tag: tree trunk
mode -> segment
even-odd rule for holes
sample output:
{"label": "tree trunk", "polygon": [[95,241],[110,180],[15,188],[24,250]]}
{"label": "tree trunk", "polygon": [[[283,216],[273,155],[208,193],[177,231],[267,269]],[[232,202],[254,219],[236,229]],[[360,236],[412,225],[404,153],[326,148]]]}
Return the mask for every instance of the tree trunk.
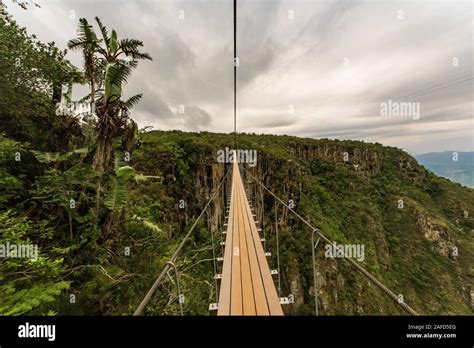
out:
{"label": "tree trunk", "polygon": [[94,156],[93,165],[94,169],[101,175],[107,172],[110,163],[112,147],[112,141],[109,136],[105,134],[99,133],[98,140],[98,145]]}
{"label": "tree trunk", "polygon": [[[110,137],[103,132],[99,132],[98,140],[98,144],[95,155],[94,154],[93,165],[94,169],[99,173],[99,177],[96,188],[96,224],[99,225],[100,209],[101,186],[104,175],[108,172],[111,157],[112,147],[112,141]],[[102,221],[101,226],[102,234],[104,239],[108,239],[111,233],[113,216],[113,212],[108,211],[105,215],[105,217]]]}
{"label": "tree trunk", "polygon": [[61,102],[62,92],[62,84],[57,82],[53,82],[52,91],[52,103],[55,108],[57,104]]}
{"label": "tree trunk", "polygon": [[93,76],[91,80],[90,79],[91,95],[91,116],[93,116],[95,112],[95,82]]}

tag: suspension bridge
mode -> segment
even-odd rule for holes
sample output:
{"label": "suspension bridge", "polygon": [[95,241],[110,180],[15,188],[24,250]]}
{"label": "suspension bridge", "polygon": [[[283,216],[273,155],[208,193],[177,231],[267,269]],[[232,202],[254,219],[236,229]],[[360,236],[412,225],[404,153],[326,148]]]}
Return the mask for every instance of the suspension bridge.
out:
{"label": "suspension bridge", "polygon": [[[241,167],[247,176],[273,197],[277,203],[282,205],[312,231],[311,242],[313,269],[315,308],[315,314],[318,315],[318,304],[317,299],[318,293],[314,251],[318,243],[314,243],[314,235],[326,243],[336,246],[336,244],[288,205],[248,171],[234,162],[210,196],[209,200],[182,240],[180,244],[155,281],[135,311],[134,315],[142,315],[145,308],[166,278],[171,278],[171,270],[175,273],[179,302],[182,316],[184,297],[180,290],[179,277],[176,262],[185,244],[193,232],[195,228],[231,173],[231,184],[229,189],[224,227],[222,233],[221,244],[222,256],[217,256],[216,236],[211,232],[216,302],[209,304],[209,313],[225,316],[243,315],[258,316],[284,315],[282,306],[291,303],[288,297],[280,297],[279,258],[279,250],[277,249],[278,268],[273,270],[269,266],[268,257],[272,255],[264,249],[264,245],[266,241],[261,234],[261,230],[246,192],[241,172]],[[410,315],[419,315],[414,309],[404,302],[403,297],[391,290],[366,269],[357,261],[348,256],[344,255],[340,262],[347,262],[351,265],[394,302],[397,306]],[[277,232],[277,246],[279,242]]]}
{"label": "suspension bridge", "polygon": [[[207,203],[181,242],[176,250],[134,312],[135,316],[142,315],[145,308],[166,278],[171,278],[170,272],[174,270],[176,281],[181,314],[183,316],[183,309],[184,297],[180,290],[179,273],[176,262],[184,246],[198,224],[232,171],[232,177],[227,204],[225,229],[222,233],[222,256],[217,256],[214,235],[211,230],[211,238],[213,258],[215,293],[216,302],[209,305],[209,312],[222,316],[239,315],[262,316],[280,316],[285,314],[281,306],[292,302],[288,297],[280,297],[280,274],[278,229],[276,227],[277,261],[277,269],[270,269],[268,258],[271,254],[264,249],[265,238],[261,236],[262,229],[258,227],[259,223],[255,218],[251,204],[245,190],[240,168],[237,162],[237,156],[233,156],[235,160],[211,195]],[[242,165],[244,173],[274,198],[277,203],[282,205],[312,231],[311,238],[311,244],[313,271],[313,291],[315,302],[315,315],[318,315],[318,292],[315,262],[315,249],[320,240],[335,247],[337,245],[290,207],[254,176]],[[410,315],[419,315],[416,311],[405,303],[401,294],[397,294],[391,290],[360,264],[356,261],[344,254],[343,260],[348,262],[403,310]],[[234,91],[234,146],[237,150],[237,68],[238,64],[237,49],[237,0],[233,0],[233,20],[234,52],[233,59]],[[222,262],[221,273],[218,273],[218,265]],[[314,242],[314,235],[318,235],[318,242]],[[274,283],[278,282],[278,291]]]}
{"label": "suspension bridge", "polygon": [[234,161],[229,210],[225,244],[225,251],[223,260],[222,275],[218,275],[221,279],[219,302],[216,306],[218,315],[282,315],[283,313],[274,283],[273,276],[279,271],[270,269],[266,257],[270,255],[265,252],[262,243],[266,241],[260,237],[256,222],[245,191],[238,165]]}

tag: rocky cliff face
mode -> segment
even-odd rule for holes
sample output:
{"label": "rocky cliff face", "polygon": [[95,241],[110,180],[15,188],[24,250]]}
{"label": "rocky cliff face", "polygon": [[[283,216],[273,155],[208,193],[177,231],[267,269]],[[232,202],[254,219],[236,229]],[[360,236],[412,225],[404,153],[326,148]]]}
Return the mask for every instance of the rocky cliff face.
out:
{"label": "rocky cliff face", "polygon": [[425,215],[422,212],[416,211],[416,226],[426,239],[430,242],[432,250],[436,251],[443,256],[447,258],[451,258],[455,259],[458,255],[457,251],[458,249],[453,242],[453,237],[452,237],[448,227],[438,224],[434,223]]}
{"label": "rocky cliff face", "polygon": [[311,160],[315,158],[322,158],[337,163],[346,163],[352,166],[358,174],[368,176],[375,176],[381,171],[381,158],[383,155],[381,151],[357,147],[348,147],[343,144],[338,144],[336,143],[331,145],[297,145],[289,147],[289,151],[295,158],[306,160]]}

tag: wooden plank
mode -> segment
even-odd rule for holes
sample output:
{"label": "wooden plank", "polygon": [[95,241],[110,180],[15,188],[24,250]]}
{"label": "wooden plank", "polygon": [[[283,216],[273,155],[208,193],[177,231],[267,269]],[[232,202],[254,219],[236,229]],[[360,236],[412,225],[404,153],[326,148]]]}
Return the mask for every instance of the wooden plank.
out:
{"label": "wooden plank", "polygon": [[[262,280],[264,285],[266,301],[269,309],[270,315],[283,315],[283,313],[272,277],[270,271],[267,259],[262,245],[260,239],[256,226],[252,218],[251,228],[251,232],[252,238],[254,242],[254,246],[256,253],[261,272]],[[246,199],[244,203],[245,208],[249,213],[251,215],[250,207]]]}
{"label": "wooden plank", "polygon": [[240,204],[237,198],[238,190],[239,171],[236,163],[234,163],[235,180],[232,184],[235,186],[234,193],[232,200],[235,205],[233,229],[233,238],[231,247],[232,253],[232,271],[231,294],[231,306],[230,315],[243,315],[242,292],[241,265],[241,255],[240,237],[241,223],[236,216],[240,208]]}
{"label": "wooden plank", "polygon": [[[281,309],[280,300],[276,291],[275,284],[271,275],[266,256],[257,230],[248,201],[245,198],[244,203],[244,209],[248,212],[250,223],[250,233],[253,241],[253,245],[257,258],[260,269],[261,276],[265,292],[266,301],[269,309],[270,315],[283,315],[283,310]],[[239,180],[243,191],[243,184],[239,172],[239,175],[235,177]]]}
{"label": "wooden plank", "polygon": [[254,297],[254,292],[250,268],[249,252],[247,245],[246,235],[250,229],[247,219],[244,219],[244,194],[241,180],[237,182],[237,195],[239,209],[238,210],[239,225],[241,228],[239,231],[240,258],[241,262],[242,295],[243,307],[243,315],[255,315],[256,313]]}
{"label": "wooden plank", "polygon": [[[269,311],[262,279],[260,267],[256,254],[254,243],[251,232],[251,227],[250,225],[253,220],[254,219],[250,219],[249,212],[244,209],[244,219],[249,227],[246,230],[246,246],[248,250],[249,256],[250,266],[250,270],[252,281],[254,297],[256,315],[269,315]],[[242,196],[242,202],[244,199]]]}

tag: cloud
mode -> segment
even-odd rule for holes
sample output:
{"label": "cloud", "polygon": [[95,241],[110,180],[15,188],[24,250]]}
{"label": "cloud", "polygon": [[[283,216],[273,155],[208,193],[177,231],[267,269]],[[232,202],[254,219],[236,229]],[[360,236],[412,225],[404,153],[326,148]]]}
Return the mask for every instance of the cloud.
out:
{"label": "cloud", "polygon": [[[301,136],[363,139],[401,147],[410,152],[452,150],[474,150],[472,131],[473,103],[473,82],[472,3],[468,1],[352,1],[345,0],[323,1],[282,0],[264,1],[240,0],[238,4],[237,46],[240,62],[237,78],[238,130],[259,133],[293,134]],[[98,15],[109,28],[115,28],[120,36],[137,38],[144,41],[146,50],[154,57],[153,62],[140,62],[126,89],[128,95],[143,93],[142,101],[135,107],[133,115],[141,126],[152,125],[156,128],[229,132],[233,131],[233,47],[232,0],[178,1],[74,0],[39,0],[43,8],[24,11],[13,5],[8,9],[21,24],[44,41],[54,41],[63,49],[68,40],[76,35],[77,19],[84,16],[91,20]],[[380,103],[403,98],[407,101],[421,103],[421,120],[380,116]],[[72,53],[68,56],[75,64],[81,65],[81,53]],[[184,114],[178,113],[180,105],[186,105]],[[71,10],[77,18],[71,20]]]}
{"label": "cloud", "polygon": [[182,122],[183,126],[187,128],[188,130],[197,131],[203,130],[207,128],[211,125],[212,119],[206,110],[200,108],[196,106],[187,106],[184,108],[184,112],[182,116]]}

